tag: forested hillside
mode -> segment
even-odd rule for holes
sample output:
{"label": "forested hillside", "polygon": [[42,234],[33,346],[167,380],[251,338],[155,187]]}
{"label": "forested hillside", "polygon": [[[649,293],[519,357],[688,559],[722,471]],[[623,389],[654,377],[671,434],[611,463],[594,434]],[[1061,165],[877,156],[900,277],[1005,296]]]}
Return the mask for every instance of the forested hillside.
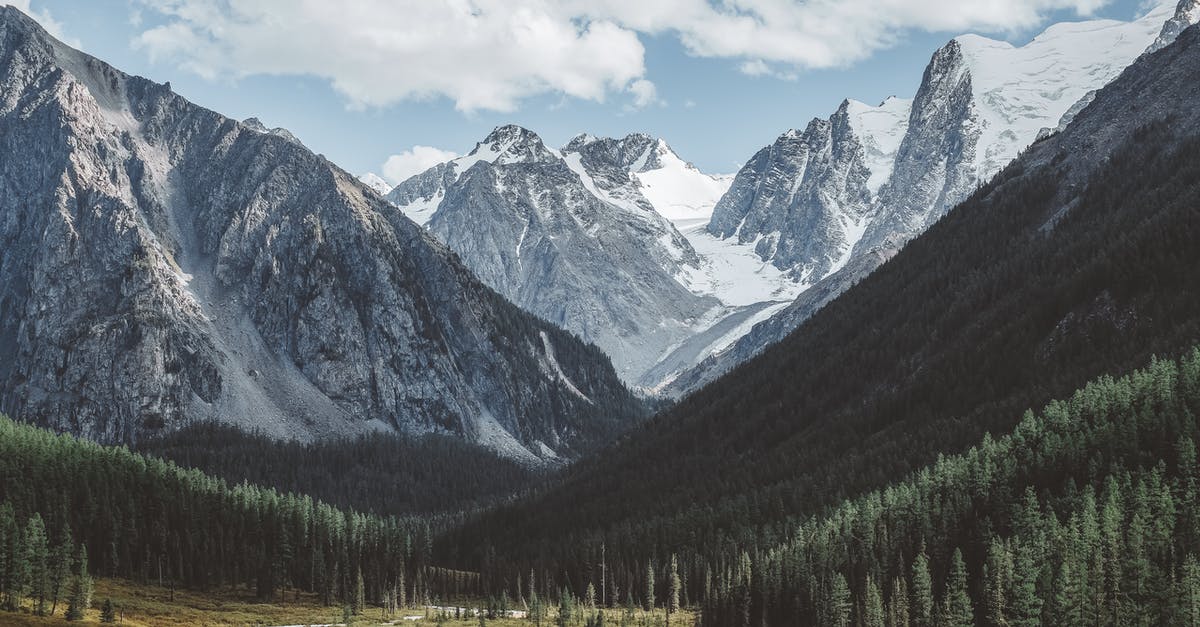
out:
{"label": "forested hillside", "polygon": [[[276,599],[281,591],[294,588],[314,592],[327,604],[352,605],[356,612],[365,604],[384,605],[394,601],[428,599],[439,591],[440,579],[430,560],[431,535],[426,524],[417,520],[373,516],[336,508],[308,497],[245,484],[234,485],[202,473],[134,453],[124,447],[109,447],[0,418],[0,583],[0,593],[9,607],[16,607],[22,598],[51,598],[50,577],[63,562],[56,551],[70,555],[71,569],[86,563],[90,573],[201,590],[223,587],[255,589],[260,599]],[[454,581],[463,587],[471,584],[460,577]]]}
{"label": "forested hillside", "polygon": [[[467,564],[506,564],[520,571],[532,567],[577,582],[591,577],[604,545],[610,576],[642,581],[647,559],[661,565],[671,553],[688,551],[704,557],[717,573],[732,567],[721,556],[785,544],[806,517],[979,443],[985,433],[1008,433],[1025,410],[1068,395],[1095,376],[1128,372],[1156,355],[1169,357],[1200,340],[1200,295],[1194,273],[1200,259],[1200,33],[1194,27],[1168,48],[1143,58],[1099,94],[1066,131],[1041,142],[871,276],[826,307],[781,344],[657,417],[633,436],[571,468],[563,480],[536,497],[485,516],[440,543],[445,555]],[[998,512],[976,511],[976,517],[997,516]]]}
{"label": "forested hillside", "polygon": [[383,433],[305,443],[277,440],[218,423],[202,423],[141,441],[135,446],[138,452],[172,461],[186,468],[194,468],[232,483],[247,482],[311,496],[341,508],[349,508],[381,515],[421,515],[428,517],[458,513],[502,502],[536,483],[550,468],[534,469],[458,438],[444,435],[411,436]]}

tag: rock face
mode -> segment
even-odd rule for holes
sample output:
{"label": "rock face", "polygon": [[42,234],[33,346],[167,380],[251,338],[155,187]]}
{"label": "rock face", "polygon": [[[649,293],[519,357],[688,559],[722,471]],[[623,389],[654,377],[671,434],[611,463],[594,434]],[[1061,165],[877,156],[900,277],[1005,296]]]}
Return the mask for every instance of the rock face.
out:
{"label": "rock face", "polygon": [[[874,110],[873,125],[854,124],[855,102],[846,103],[828,120],[816,120],[802,133],[791,131],[757,154],[738,174],[728,194],[717,205],[707,231],[717,237],[755,243],[758,255],[816,289],[754,328],[731,347],[671,381],[664,391],[675,397],[693,390],[783,338],[837,292],[855,283],[942,216],[1051,128],[1062,129],[1094,99],[1095,93],[1144,52],[1167,46],[1186,26],[1200,21],[1200,0],[1168,0],[1132,22],[1101,20],[1055,24],[1022,47],[973,35],[959,36],[934,53],[912,102],[890,101],[893,109],[908,112],[903,122],[888,113],[888,101]],[[860,156],[873,139],[881,147],[873,162]],[[862,184],[863,173],[881,185]]]}
{"label": "rock face", "polygon": [[759,151],[737,174],[728,193],[716,205],[707,232],[721,238],[736,237],[741,244],[752,243],[760,258],[790,272],[798,282],[812,283],[842,267],[863,232],[881,181],[886,178],[908,118],[910,101],[891,97],[877,108],[847,100],[828,120],[814,119],[803,132],[787,131],[775,143]]}
{"label": "rock face", "polygon": [[643,194],[639,173],[658,170],[670,148],[646,135],[632,135],[621,140],[578,137],[561,151],[547,148],[537,134],[514,125],[496,128],[466,156],[439,165],[398,185],[387,197],[456,253],[484,282],[525,309],[603,347],[624,379],[633,382],[672,345],[689,336],[703,314],[721,306],[717,299],[689,291],[677,277],[701,263],[696,251]]}
{"label": "rock face", "polygon": [[576,454],[620,429],[642,411],[599,350],[511,305],[477,280],[452,254],[378,195],[286,134],[228,119],[175,96],[168,87],[120,72],[57,41],[12,7],[0,9],[0,155],[8,156],[0,166],[0,353],[0,411],[105,441],[130,441],[152,431],[203,418],[233,421],[279,437],[307,438],[374,428],[457,433],[524,459]]}

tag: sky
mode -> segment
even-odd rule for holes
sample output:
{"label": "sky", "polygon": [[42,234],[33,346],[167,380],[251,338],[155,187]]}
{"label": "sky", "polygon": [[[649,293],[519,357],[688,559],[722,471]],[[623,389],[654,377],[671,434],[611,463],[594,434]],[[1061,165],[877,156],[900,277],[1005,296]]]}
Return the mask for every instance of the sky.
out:
{"label": "sky", "polygon": [[1127,20],[1145,11],[1142,0],[4,0],[31,14],[58,37],[124,71],[171,84],[176,93],[237,120],[256,116],[269,127],[285,127],[311,148],[353,173],[377,172],[394,183],[457,154],[466,154],[497,125],[516,123],[536,131],[553,148],[582,132],[617,137],[638,131],[665,138],[682,157],[708,173],[730,173],[784,131],[830,115],[845,97],[875,104],[892,95],[913,97],[931,54],[955,35],[973,32],[1021,45],[1053,22],[1100,17]]}

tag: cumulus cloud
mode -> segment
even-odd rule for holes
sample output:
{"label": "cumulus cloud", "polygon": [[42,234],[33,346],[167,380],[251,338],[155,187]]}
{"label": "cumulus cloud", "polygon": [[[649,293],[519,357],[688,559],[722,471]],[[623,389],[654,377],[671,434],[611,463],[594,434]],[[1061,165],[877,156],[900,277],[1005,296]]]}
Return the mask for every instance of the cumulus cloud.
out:
{"label": "cumulus cloud", "polygon": [[381,169],[384,177],[392,184],[397,184],[438,164],[459,157],[457,153],[423,145],[414,145],[411,149],[388,157]]}
{"label": "cumulus cloud", "polygon": [[252,2],[214,2],[210,0],[140,0],[143,7],[161,17],[134,42],[154,57],[171,60],[196,73],[209,78],[263,74],[302,74],[323,77],[355,107],[385,106],[402,100],[447,97],[462,111],[489,110],[512,111],[523,99],[544,94],[599,101],[613,94],[625,93],[637,107],[659,101],[652,79],[645,71],[643,35],[665,35],[677,38],[692,56],[732,59],[745,73],[789,77],[799,70],[850,65],[893,45],[908,32],[1014,32],[1040,25],[1051,10],[1070,10],[1086,16],[1109,0],[656,0],[355,0],[256,0]]}

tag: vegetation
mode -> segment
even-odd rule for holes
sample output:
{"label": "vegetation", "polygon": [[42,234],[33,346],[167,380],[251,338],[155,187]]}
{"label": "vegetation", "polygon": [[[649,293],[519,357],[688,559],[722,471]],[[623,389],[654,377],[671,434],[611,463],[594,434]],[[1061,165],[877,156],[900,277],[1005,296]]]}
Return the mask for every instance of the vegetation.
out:
{"label": "vegetation", "polygon": [[257,434],[248,434],[233,426],[205,422],[138,442],[137,452],[173,461],[183,467],[194,468],[234,483],[243,481],[299,494],[306,494],[340,508],[351,508],[382,515],[449,514],[478,509],[502,501],[528,488],[541,478],[541,473],[460,438],[435,435],[417,437],[380,433],[353,438],[333,439],[309,443],[279,441]]}

